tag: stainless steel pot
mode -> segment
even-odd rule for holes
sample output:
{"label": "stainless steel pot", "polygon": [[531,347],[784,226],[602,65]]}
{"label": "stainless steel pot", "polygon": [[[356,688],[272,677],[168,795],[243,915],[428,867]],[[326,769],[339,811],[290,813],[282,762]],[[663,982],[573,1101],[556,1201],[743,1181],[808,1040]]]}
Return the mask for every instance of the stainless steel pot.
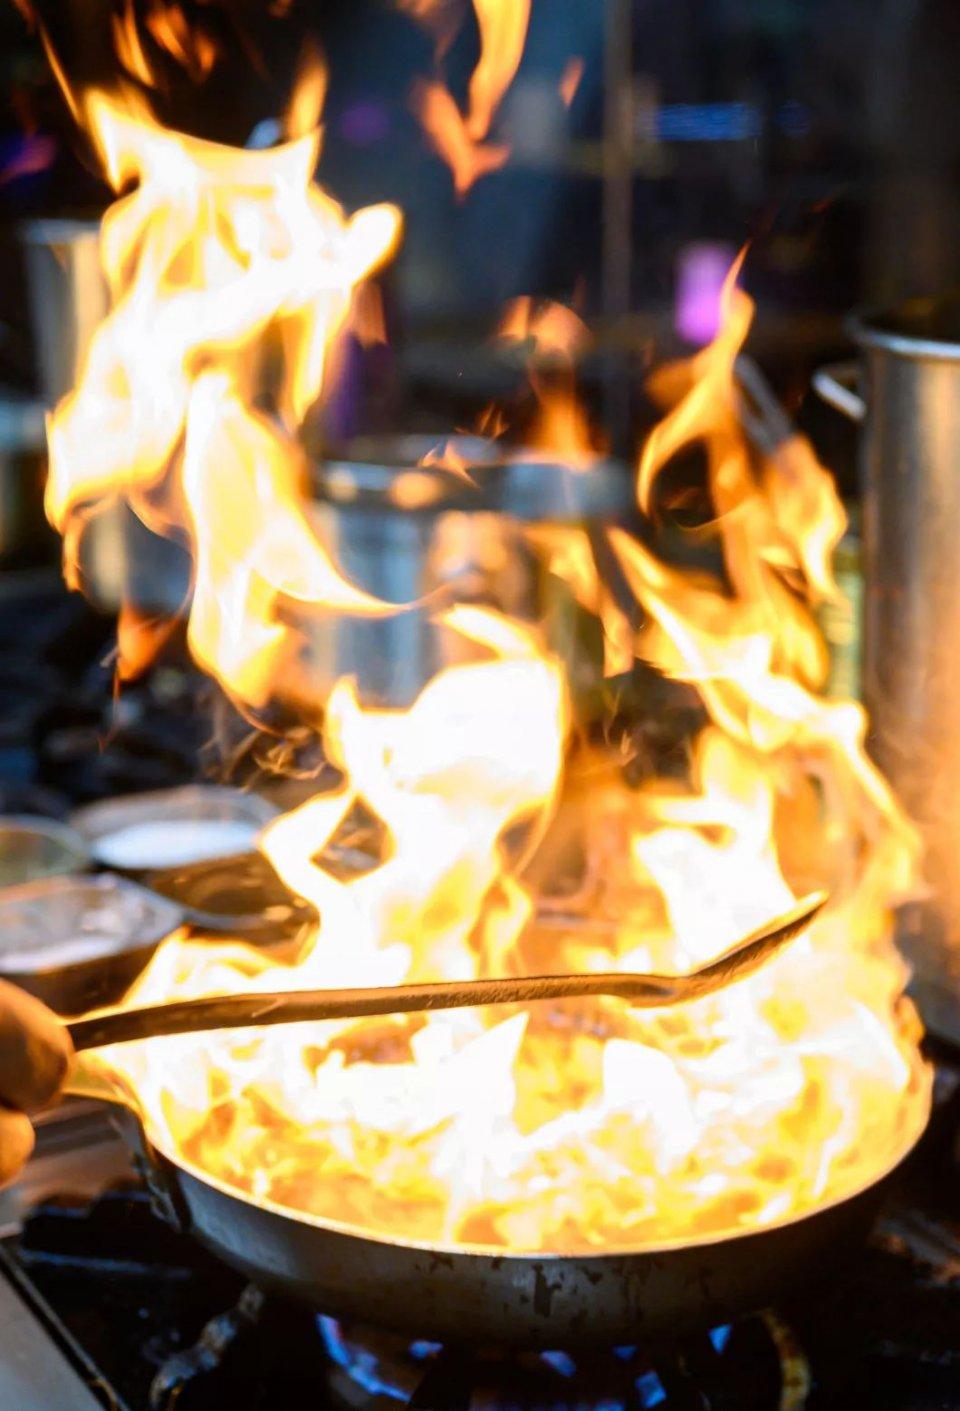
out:
{"label": "stainless steel pot", "polygon": [[576,650],[570,613],[559,603],[561,584],[548,578],[527,532],[531,525],[591,526],[621,521],[632,509],[632,481],[626,467],[607,462],[582,473],[550,461],[502,460],[500,448],[476,438],[453,438],[469,479],[420,461],[437,439],[402,437],[351,445],[349,459],[321,461],[316,467],[313,521],[337,564],[352,582],[389,602],[418,605],[385,619],[340,618],[310,623],[310,679],[330,684],[342,676],[353,676],[365,698],[390,706],[408,706],[429,679],[463,650],[463,642],[437,624],[436,616],[445,592],[458,600],[487,604],[522,620],[538,622],[550,616],[553,648],[568,659]]}
{"label": "stainless steel pot", "polygon": [[860,449],[863,490],[863,547],[865,582],[864,700],[871,719],[869,748],[923,834],[927,895],[902,914],[899,937],[914,969],[914,989],[929,1028],[955,1040],[960,1039],[960,295],[949,299],[913,301],[889,312],[861,314],[850,320],[849,330],[861,353],[860,362],[823,369],[813,380],[822,397],[863,426]]}

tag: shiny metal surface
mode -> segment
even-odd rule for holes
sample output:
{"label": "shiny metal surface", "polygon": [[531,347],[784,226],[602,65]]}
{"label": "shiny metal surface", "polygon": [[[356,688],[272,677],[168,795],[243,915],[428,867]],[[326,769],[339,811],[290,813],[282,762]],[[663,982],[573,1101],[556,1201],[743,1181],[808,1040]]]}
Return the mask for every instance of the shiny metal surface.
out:
{"label": "shiny metal surface", "polygon": [[23,885],[0,889],[0,975],[40,998],[59,1014],[78,1014],[118,1002],[152,956],[162,939],[184,923],[184,911],[170,900],[141,887],[125,877],[107,874],[51,877]]}
{"label": "shiny metal surface", "polygon": [[[418,462],[437,447],[436,439],[400,437],[394,442],[368,441],[351,448],[351,457],[317,464],[312,522],[343,573],[360,587],[386,601],[411,606],[384,619],[314,619],[304,625],[309,644],[311,677],[329,684],[346,674],[356,679],[363,697],[386,705],[408,706],[436,671],[462,657],[464,642],[436,622],[437,610],[451,600],[483,603],[532,623],[550,615],[558,580],[549,580],[526,529],[532,525],[586,525],[619,522],[632,509],[632,480],[626,468],[612,463],[597,464],[587,475],[549,461],[497,460],[492,444],[472,438],[450,438],[447,443],[462,464],[465,474]],[[562,652],[570,641],[552,644]]]}
{"label": "shiny metal surface", "polygon": [[578,973],[493,978],[346,989],[301,990],[217,995],[132,1008],[74,1021],[67,1026],[76,1051],[159,1036],[363,1016],[423,1012],[495,1004],[530,1004],[571,997],[614,996],[628,1001],[633,1008],[659,1008],[703,997],[755,972],[804,929],[827,901],[824,892],[811,895],[774,923],[755,932],[707,964],[682,974]]}
{"label": "shiny metal surface", "polygon": [[90,855],[83,838],[79,832],[57,821],[34,815],[0,815],[0,888],[12,887],[51,877],[72,875],[85,871],[90,865]]}
{"label": "shiny metal surface", "polygon": [[[158,1212],[263,1288],[294,1297],[332,1316],[353,1317],[425,1339],[549,1348],[634,1342],[665,1343],[781,1298],[834,1267],[864,1239],[882,1196],[884,1178],[845,1199],[792,1222],[759,1231],[709,1241],[593,1255],[505,1254],[467,1247],[455,1250],[375,1238],[343,1226],[256,1203],[179,1159],[175,1161],[149,1144],[135,1115],[124,1108],[117,1122],[139,1150]],[[905,1145],[904,1156],[919,1136],[918,1130]]]}
{"label": "shiny metal surface", "polygon": [[[217,824],[235,825],[249,835],[248,846],[241,851],[253,852],[257,833],[277,816],[278,809],[258,794],[226,786],[203,783],[109,798],[75,809],[69,821],[96,860],[119,871],[143,873],[177,864],[183,865],[217,856]],[[111,847],[128,838],[122,854],[113,854]],[[171,858],[163,853],[163,846],[176,848],[179,856]],[[232,856],[241,852],[232,841],[226,852]],[[150,835],[159,826],[162,834]]]}
{"label": "shiny metal surface", "polygon": [[850,328],[862,351],[866,411],[860,450],[864,491],[863,542],[866,589],[864,699],[871,718],[870,750],[922,832],[929,896],[905,909],[900,938],[914,970],[914,988],[929,1027],[954,1039],[960,1038],[960,607],[960,319],[956,301],[917,301],[885,315],[863,315]]}
{"label": "shiny metal surface", "polygon": [[45,400],[51,406],[71,389],[91,335],[109,310],[109,292],[100,264],[98,220],[40,219],[25,223],[19,232],[26,254],[28,297],[38,358],[41,386]]}
{"label": "shiny metal surface", "polygon": [[[109,310],[109,292],[100,264],[100,221],[71,219],[40,219],[24,223],[19,232],[26,259],[28,301],[43,401],[51,409],[73,386],[90,340]],[[146,613],[177,614],[189,594],[191,580],[189,558],[181,546],[151,532],[124,504],[114,501],[103,508],[85,528],[80,548],[80,566],[86,597],[103,612],[116,612],[124,601]]]}

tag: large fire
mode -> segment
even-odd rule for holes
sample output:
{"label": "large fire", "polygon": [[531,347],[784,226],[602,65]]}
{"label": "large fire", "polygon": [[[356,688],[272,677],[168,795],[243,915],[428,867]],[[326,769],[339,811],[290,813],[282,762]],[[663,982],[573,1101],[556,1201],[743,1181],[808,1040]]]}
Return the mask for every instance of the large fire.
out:
{"label": "large fire", "polygon": [[[311,522],[297,431],[322,386],[325,362],[363,278],[393,249],[399,217],[387,207],[346,216],[313,182],[316,132],[269,151],[233,151],[162,129],[128,102],[91,92],[82,107],[119,197],[103,222],[102,253],[113,301],[76,385],[51,419],[49,513],[64,534],[69,573],[85,519],[119,495],[151,526],[189,540],[195,568],[188,637],[195,657],[249,714],[277,701],[304,703],[338,781],[268,828],[261,847],[294,892],[316,904],[321,922],[291,963],[244,945],[169,937],[127,998],[130,1005],[221,992],[370,985],[560,970],[685,970],[707,960],[817,887],[832,900],[803,936],[756,975],[695,1004],[644,1012],[613,1000],[331,1023],[155,1040],[104,1050],[85,1059],[90,1071],[133,1093],[156,1145],[252,1199],[392,1237],[518,1250],[611,1248],[700,1238],[786,1220],[868,1184],[908,1148],[926,1117],[929,1084],[891,930],[891,907],[913,885],[915,837],[863,750],[863,712],[820,695],[826,664],[814,609],[837,592],[829,562],[844,522],[831,479],[798,437],[761,458],[743,439],[734,366],[752,308],[731,277],[722,332],[712,347],[655,379],[666,415],[641,452],[637,484],[641,507],[650,509],[664,465],[689,443],[703,445],[715,519],[693,535],[702,565],[694,569],[615,529],[604,540],[623,580],[617,593],[596,573],[597,546],[585,529],[532,528],[534,547],[583,610],[601,621],[609,672],[637,663],[694,724],[679,756],[601,747],[576,721],[566,663],[547,651],[538,627],[465,602],[430,604],[463,649],[406,710],[378,708],[343,679],[324,697],[302,668],[303,635],[314,616],[395,612],[342,576]],[[590,476],[581,415],[543,417],[537,442]],[[376,819],[379,851],[351,869],[335,844],[352,817]],[[499,90],[476,80],[474,135],[481,135]]]}

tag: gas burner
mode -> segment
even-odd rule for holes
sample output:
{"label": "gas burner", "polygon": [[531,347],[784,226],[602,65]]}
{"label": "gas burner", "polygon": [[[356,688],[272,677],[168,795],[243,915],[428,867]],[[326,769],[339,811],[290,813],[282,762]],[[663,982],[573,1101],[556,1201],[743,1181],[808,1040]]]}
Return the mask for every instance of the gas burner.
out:
{"label": "gas burner", "polygon": [[639,1411],[660,1406],[665,1411],[796,1411],[812,1379],[795,1334],[773,1313],[716,1328],[677,1351],[656,1352],[636,1346],[589,1352],[513,1352],[413,1341],[383,1330],[338,1321],[264,1296],[186,1239],[173,1235],[154,1218],[144,1192],[127,1185],[93,1200],[53,1200],[41,1205],[0,1255],[0,1270],[42,1304],[55,1341],[69,1349],[88,1383],[111,1387],[112,1405],[140,1411],[266,1411],[270,1407],[389,1411],[399,1405],[434,1411]]}
{"label": "gas burner", "polygon": [[337,1402],[351,1411],[361,1407],[384,1411],[399,1404],[414,1408],[439,1407],[444,1411],[640,1411],[644,1408],[736,1408],[740,1411],[781,1411],[803,1404],[795,1398],[810,1389],[811,1372],[794,1334],[774,1313],[767,1313],[733,1325],[722,1325],[685,1344],[682,1351],[651,1351],[635,1345],[573,1354],[565,1351],[515,1352],[475,1351],[424,1341],[409,1342],[396,1335],[323,1317],[317,1320],[330,1361],[328,1383]]}

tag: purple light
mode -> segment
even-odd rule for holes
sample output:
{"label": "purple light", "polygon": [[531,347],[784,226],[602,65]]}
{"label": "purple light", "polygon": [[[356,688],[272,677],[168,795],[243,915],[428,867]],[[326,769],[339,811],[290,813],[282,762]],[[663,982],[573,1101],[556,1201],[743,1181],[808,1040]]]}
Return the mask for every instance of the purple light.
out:
{"label": "purple light", "polygon": [[390,130],[390,118],[387,109],[378,103],[367,100],[359,100],[346,107],[340,115],[338,126],[341,137],[347,142],[356,146],[370,146],[384,139]]}
{"label": "purple light", "polygon": [[684,247],[678,255],[675,303],[675,329],[687,341],[698,346],[706,344],[714,339],[720,327],[720,300],[724,281],[734,258],[734,251],[726,244],[700,241]]}
{"label": "purple light", "polygon": [[58,142],[53,136],[39,134],[27,134],[16,137],[12,143],[4,142],[0,147],[0,186],[42,173],[52,166],[58,155]]}

